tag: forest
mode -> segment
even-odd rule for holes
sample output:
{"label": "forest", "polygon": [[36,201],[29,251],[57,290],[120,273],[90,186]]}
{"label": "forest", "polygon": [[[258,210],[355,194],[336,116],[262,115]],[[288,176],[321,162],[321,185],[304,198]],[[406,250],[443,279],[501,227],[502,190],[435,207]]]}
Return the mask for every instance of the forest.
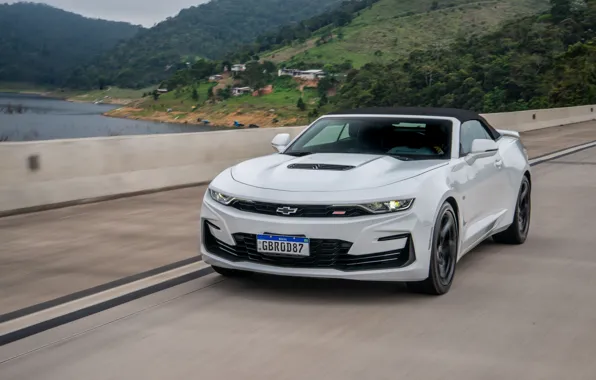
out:
{"label": "forest", "polygon": [[596,102],[596,0],[551,0],[551,12],[523,18],[503,25],[498,32],[476,38],[461,38],[452,45],[444,49],[434,48],[413,51],[406,58],[387,63],[369,63],[360,69],[349,71],[346,82],[332,101],[337,108],[347,108],[371,106],[422,106],[462,108],[484,112],[497,112],[591,104]]}
{"label": "forest", "polygon": [[139,32],[135,37],[121,43],[91,64],[78,67],[65,83],[70,87],[94,87],[98,78],[106,78],[110,83],[121,87],[140,88],[152,85],[171,76],[177,70],[186,66],[186,62],[195,62],[197,58],[214,59],[221,59],[227,54],[252,41],[259,35],[269,30],[274,30],[282,25],[297,23],[305,19],[324,12],[337,4],[338,0],[214,0],[201,5],[182,10],[177,16],[167,19],[152,28]]}
{"label": "forest", "polygon": [[74,66],[93,61],[101,53],[113,48],[119,42],[135,35],[142,28],[126,23],[91,19],[43,4],[25,3],[0,4],[0,82],[24,82],[59,86]]}
{"label": "forest", "polygon": [[292,42],[303,43],[310,38],[316,33],[323,35],[325,28],[340,27],[344,26],[352,21],[359,11],[369,7],[380,0],[345,0],[338,6],[308,19],[297,23],[285,25],[274,31],[270,31],[257,36],[254,42],[240,47],[226,56],[227,59],[244,62],[249,60],[261,53],[269,50],[273,50],[294,43]]}

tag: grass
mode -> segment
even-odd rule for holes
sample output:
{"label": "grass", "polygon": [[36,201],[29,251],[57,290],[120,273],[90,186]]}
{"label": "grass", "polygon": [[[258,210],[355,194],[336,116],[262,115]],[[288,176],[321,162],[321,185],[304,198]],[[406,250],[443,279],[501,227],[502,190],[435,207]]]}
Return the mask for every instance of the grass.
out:
{"label": "grass", "polygon": [[157,101],[154,100],[150,94],[141,105],[143,108],[147,108],[155,110],[166,110],[170,108],[176,111],[180,111],[189,112],[193,110],[193,106],[199,105],[206,101],[209,87],[213,86],[213,83],[201,82],[197,87],[197,93],[199,96],[198,102],[192,99],[192,87],[185,87],[178,90],[166,93],[160,95]]}
{"label": "grass", "polygon": [[[150,97],[146,98],[134,109],[127,110],[128,115],[134,117],[183,122],[197,122],[204,119],[208,119],[215,125],[222,125],[229,126],[236,120],[247,125],[253,123],[264,126],[305,124],[309,121],[309,111],[317,107],[319,100],[318,90],[310,88],[306,88],[300,91],[297,84],[289,78],[276,78],[274,85],[274,93],[259,96],[245,95],[214,103],[207,102],[207,92],[212,83],[201,83],[196,87],[200,98],[198,102],[192,99],[192,87],[186,87],[176,91],[161,95],[157,101]],[[297,108],[297,101],[301,96],[308,109],[302,111]],[[320,113],[328,112],[327,107],[320,107]]]}
{"label": "grass", "polygon": [[31,84],[30,83],[4,82],[0,82],[0,92],[11,93],[29,92],[36,93],[44,93],[52,90],[50,87]]}
{"label": "grass", "polygon": [[0,92],[11,93],[23,93],[40,94],[45,96],[58,98],[65,99],[70,97],[76,95],[80,94],[82,92],[73,90],[56,88],[51,86],[47,86],[35,84],[18,82],[0,82]]}
{"label": "grass", "polygon": [[42,94],[45,96],[84,102],[92,102],[101,100],[106,102],[110,102],[106,96],[112,99],[123,100],[134,100],[141,99],[143,94],[154,90],[155,86],[140,90],[130,89],[124,89],[115,87],[111,87],[103,90],[96,90],[88,91],[56,88],[49,86],[38,85],[27,83],[22,83],[0,82],[0,92],[19,93],[31,93]]}
{"label": "grass", "polygon": [[121,99],[132,100],[141,99],[143,94],[153,91],[155,88],[155,86],[142,89],[138,90],[132,89],[126,89],[115,87],[109,87],[103,90],[96,90],[85,92],[79,93],[71,97],[72,100],[79,101],[97,101],[101,100],[104,101],[108,97],[112,99]]}
{"label": "grass", "polygon": [[[263,54],[267,59],[274,55],[277,62],[284,60],[291,62],[299,61],[329,63],[341,63],[349,59],[356,68],[375,60],[388,61],[405,55],[416,49],[424,49],[435,44],[444,45],[450,43],[459,35],[484,34],[497,28],[502,22],[516,17],[541,11],[548,8],[549,0],[492,0],[488,1],[466,0],[439,0],[439,9],[430,11],[433,0],[381,0],[370,9],[364,10],[348,25],[342,29],[344,36],[342,40],[335,38],[331,42],[318,46],[313,46],[314,39],[305,44],[279,49],[275,52]],[[375,52],[383,52],[379,57]]]}

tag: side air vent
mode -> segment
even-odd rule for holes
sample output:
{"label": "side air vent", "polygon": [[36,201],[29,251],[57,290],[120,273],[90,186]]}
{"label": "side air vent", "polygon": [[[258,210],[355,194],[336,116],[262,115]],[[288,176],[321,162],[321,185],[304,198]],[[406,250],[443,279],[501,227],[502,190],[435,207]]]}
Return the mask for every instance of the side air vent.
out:
{"label": "side air vent", "polygon": [[290,169],[294,169],[317,170],[340,171],[352,170],[356,166],[343,165],[321,164],[292,164],[287,167]]}

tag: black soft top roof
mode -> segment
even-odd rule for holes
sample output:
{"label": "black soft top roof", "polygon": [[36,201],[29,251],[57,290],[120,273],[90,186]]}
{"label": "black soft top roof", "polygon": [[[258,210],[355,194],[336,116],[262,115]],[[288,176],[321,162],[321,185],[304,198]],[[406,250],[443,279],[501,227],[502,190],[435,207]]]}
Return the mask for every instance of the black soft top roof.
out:
{"label": "black soft top roof", "polygon": [[490,126],[486,120],[476,112],[465,110],[449,108],[433,108],[411,107],[380,107],[376,108],[370,108],[354,109],[329,113],[329,115],[353,115],[357,114],[366,115],[402,115],[423,116],[452,117],[457,119],[462,123],[471,120],[477,120],[481,121],[488,126]]}

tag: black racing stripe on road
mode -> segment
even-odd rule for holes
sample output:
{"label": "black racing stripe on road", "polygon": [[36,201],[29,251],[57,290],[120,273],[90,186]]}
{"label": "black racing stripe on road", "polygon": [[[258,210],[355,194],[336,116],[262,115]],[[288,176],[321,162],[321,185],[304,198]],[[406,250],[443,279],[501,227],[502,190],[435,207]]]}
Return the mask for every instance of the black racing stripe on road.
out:
{"label": "black racing stripe on road", "polygon": [[567,148],[551,153],[546,154],[538,157],[532,158],[529,160],[539,160],[538,162],[534,162],[529,166],[535,166],[540,164],[549,162],[557,159],[575,154],[589,149],[596,148],[594,145],[590,145],[580,149],[574,150],[570,152],[557,155],[548,159],[539,161],[543,157],[544,157],[571,149],[573,149],[587,144],[596,144],[596,139],[595,141],[580,144],[572,147]]}
{"label": "black racing stripe on road", "polygon": [[154,285],[122,296],[105,301],[99,304],[80,309],[58,317],[0,336],[0,346],[8,344],[48,330],[77,320],[135,300],[160,291],[182,284],[207,275],[213,273],[212,267],[207,267],[180,277],[169,280],[163,283]]}
{"label": "black racing stripe on road", "polygon": [[201,260],[199,255],[193,257],[156,268],[151,270],[126,277],[110,282],[64,296],[30,306],[11,312],[0,315],[0,323],[2,323],[53,307],[76,300],[104,291],[137,281],[149,277],[169,271]]}

